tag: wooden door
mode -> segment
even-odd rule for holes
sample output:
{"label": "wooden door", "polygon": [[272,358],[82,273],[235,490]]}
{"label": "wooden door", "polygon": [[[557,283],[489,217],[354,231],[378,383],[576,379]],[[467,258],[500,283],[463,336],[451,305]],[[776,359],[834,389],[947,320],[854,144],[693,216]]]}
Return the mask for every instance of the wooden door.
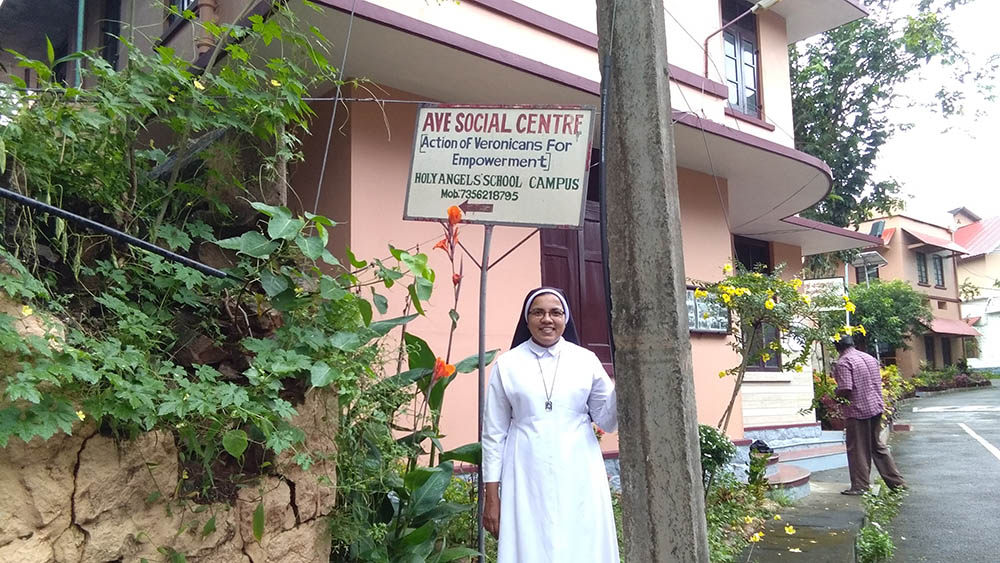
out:
{"label": "wooden door", "polygon": [[595,353],[601,361],[608,373],[614,376],[611,360],[610,338],[603,275],[599,203],[592,201],[586,201],[584,229],[580,231],[556,229],[542,229],[541,234],[541,275],[543,285],[561,288],[566,293],[582,345]]}

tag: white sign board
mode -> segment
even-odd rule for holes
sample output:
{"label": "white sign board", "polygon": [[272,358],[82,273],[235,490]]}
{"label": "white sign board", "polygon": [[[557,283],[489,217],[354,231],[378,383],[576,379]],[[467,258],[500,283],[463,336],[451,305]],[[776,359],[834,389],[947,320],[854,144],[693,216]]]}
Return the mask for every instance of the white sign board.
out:
{"label": "white sign board", "polygon": [[[809,296],[814,299],[819,296],[830,295],[842,296],[847,295],[844,277],[834,277],[832,278],[827,278],[809,279],[803,280],[803,285],[802,289],[804,294]],[[820,310],[831,311],[842,310],[842,307],[830,308]]]}
{"label": "white sign board", "polygon": [[594,109],[576,106],[427,106],[419,107],[403,219],[420,220],[446,220],[449,206],[461,206],[465,222],[502,225],[581,228],[588,184]]}

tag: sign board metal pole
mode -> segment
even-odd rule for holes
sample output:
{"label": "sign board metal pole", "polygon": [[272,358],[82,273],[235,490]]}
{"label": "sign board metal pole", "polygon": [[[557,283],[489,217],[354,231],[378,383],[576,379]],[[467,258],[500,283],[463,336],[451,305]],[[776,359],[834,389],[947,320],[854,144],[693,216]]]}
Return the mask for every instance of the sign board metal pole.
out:
{"label": "sign board metal pole", "polygon": [[[486,372],[485,358],[486,320],[486,293],[489,262],[489,254],[494,225],[486,224],[484,230],[483,251],[481,265],[479,305],[478,339],[479,369],[478,394],[478,442],[482,444],[484,421]],[[477,469],[477,537],[480,563],[485,563],[485,539],[483,523],[485,487],[483,480],[483,472],[482,461],[481,459]]]}

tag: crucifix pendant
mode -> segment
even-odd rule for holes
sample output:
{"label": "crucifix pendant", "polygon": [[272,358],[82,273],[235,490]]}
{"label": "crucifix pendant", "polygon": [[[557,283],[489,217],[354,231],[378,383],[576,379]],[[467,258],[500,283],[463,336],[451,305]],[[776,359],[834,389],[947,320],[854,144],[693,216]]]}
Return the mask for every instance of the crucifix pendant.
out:
{"label": "crucifix pendant", "polygon": [[548,411],[552,411],[552,404],[551,400],[547,400],[545,403],[545,410]]}

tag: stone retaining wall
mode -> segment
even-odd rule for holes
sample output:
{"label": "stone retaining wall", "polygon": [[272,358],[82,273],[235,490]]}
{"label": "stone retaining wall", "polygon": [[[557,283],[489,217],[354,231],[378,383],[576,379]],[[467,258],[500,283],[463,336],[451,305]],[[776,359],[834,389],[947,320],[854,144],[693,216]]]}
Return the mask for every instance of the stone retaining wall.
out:
{"label": "stone retaining wall", "polygon": [[[46,441],[36,438],[26,444],[14,438],[0,454],[0,561],[23,563],[87,563],[161,561],[173,550],[184,554],[189,562],[262,563],[311,563],[328,560],[331,544],[326,516],[333,507],[335,475],[332,462],[319,462],[306,472],[292,462],[290,454],[278,456],[273,473],[238,491],[235,504],[199,504],[177,497],[184,474],[172,436],[164,432],[148,433],[133,441],[119,444],[97,433],[93,424],[80,424],[71,436],[59,434]],[[308,450],[332,452],[336,422],[335,395],[314,393],[300,406],[294,424],[306,430]],[[262,541],[258,543],[252,533],[252,515],[261,499],[265,509],[265,527]],[[216,531],[202,535],[206,524],[214,515]]]}

